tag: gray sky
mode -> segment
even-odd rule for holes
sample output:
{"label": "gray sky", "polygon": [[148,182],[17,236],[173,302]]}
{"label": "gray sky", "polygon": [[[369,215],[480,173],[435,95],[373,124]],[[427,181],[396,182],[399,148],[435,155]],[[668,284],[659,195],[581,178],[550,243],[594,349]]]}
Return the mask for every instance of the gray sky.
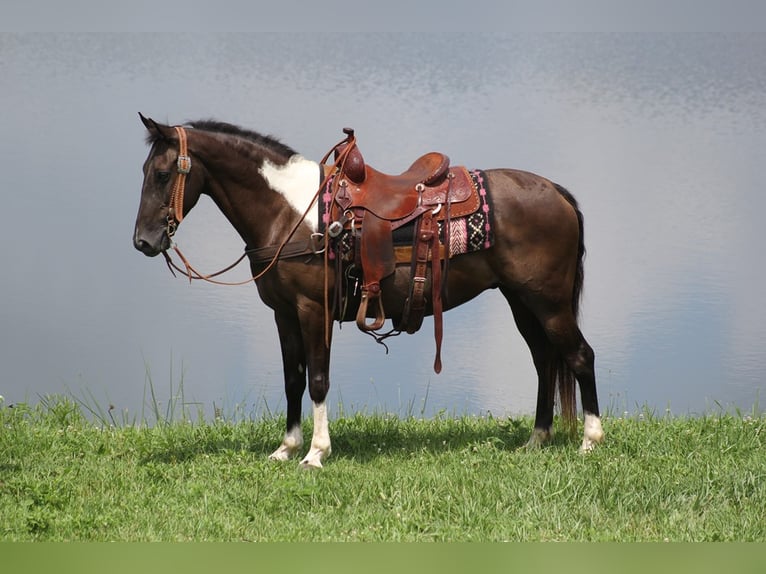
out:
{"label": "gray sky", "polygon": [[164,2],[157,0],[114,1],[110,0],[3,0],[0,4],[0,30],[5,31],[260,31],[302,31],[311,32],[353,29],[367,31],[408,31],[465,30],[473,25],[478,30],[509,31],[735,31],[766,32],[766,2],[755,0],[475,0],[470,2],[402,0],[278,0],[271,2],[260,0],[192,0]]}

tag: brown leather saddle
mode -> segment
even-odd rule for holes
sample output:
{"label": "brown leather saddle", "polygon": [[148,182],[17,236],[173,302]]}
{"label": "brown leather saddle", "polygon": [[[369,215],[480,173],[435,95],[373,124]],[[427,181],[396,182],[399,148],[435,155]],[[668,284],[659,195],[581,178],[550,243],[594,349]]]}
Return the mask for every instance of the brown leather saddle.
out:
{"label": "brown leather saddle", "polygon": [[[336,147],[336,172],[332,182],[332,197],[328,230],[332,237],[344,231],[353,233],[355,238],[355,261],[361,268],[361,300],[356,316],[356,324],[362,331],[374,333],[383,327],[386,318],[381,297],[381,281],[395,271],[397,263],[405,263],[395,250],[393,236],[395,230],[411,222],[415,223],[413,241],[408,250],[412,274],[409,296],[405,303],[403,316],[395,323],[397,331],[415,332],[420,328],[425,311],[425,287],[430,262],[431,295],[437,350],[434,368],[438,373],[441,369],[440,352],[442,333],[441,314],[442,262],[449,257],[449,220],[474,213],[480,206],[479,195],[465,167],[450,167],[448,157],[442,153],[430,152],[420,157],[405,171],[398,175],[389,175],[378,171],[366,164],[356,142],[353,129],[346,128],[347,139]],[[439,234],[439,221],[443,231]]]}

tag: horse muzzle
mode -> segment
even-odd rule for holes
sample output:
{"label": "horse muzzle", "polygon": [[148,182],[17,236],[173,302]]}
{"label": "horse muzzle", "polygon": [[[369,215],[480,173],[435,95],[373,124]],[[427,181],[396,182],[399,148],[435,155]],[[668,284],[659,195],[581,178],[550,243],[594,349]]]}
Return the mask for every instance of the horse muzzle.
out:
{"label": "horse muzzle", "polygon": [[141,234],[138,231],[134,236],[133,243],[135,248],[149,257],[154,257],[171,247],[170,239],[164,231],[157,237],[153,239]]}

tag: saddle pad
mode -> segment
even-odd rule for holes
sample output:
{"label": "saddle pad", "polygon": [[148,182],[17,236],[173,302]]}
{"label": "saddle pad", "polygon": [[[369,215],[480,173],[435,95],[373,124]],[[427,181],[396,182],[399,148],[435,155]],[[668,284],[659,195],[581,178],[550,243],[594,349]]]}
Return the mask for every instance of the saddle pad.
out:
{"label": "saddle pad", "polygon": [[[487,249],[493,245],[494,238],[490,215],[492,209],[491,200],[484,172],[480,170],[467,171],[479,196],[479,208],[469,215],[450,219],[449,226],[449,257],[461,254]],[[400,246],[412,245],[414,234],[414,223],[410,223],[394,231],[394,246]],[[438,226],[441,244],[445,244],[444,221],[438,220]]]}
{"label": "saddle pad", "polygon": [[[449,257],[457,255],[487,249],[494,244],[494,235],[491,220],[492,200],[485,173],[481,170],[467,170],[473,184],[478,193],[479,199],[478,209],[471,214],[450,219],[449,246]],[[329,221],[329,209],[332,198],[331,193],[331,181],[327,180],[322,196],[318,204],[318,210],[320,226],[320,232],[324,233]],[[393,234],[394,246],[411,246],[413,243],[415,222],[411,222],[395,230]],[[352,234],[345,232],[341,238],[341,252],[345,255],[351,253],[354,247]],[[438,224],[440,239],[444,244],[444,221],[439,220]],[[332,251],[329,256],[334,257]]]}
{"label": "saddle pad", "polygon": [[[466,216],[450,220],[449,237],[450,242],[449,249],[449,256],[452,257],[459,254],[472,252],[487,249],[493,245],[494,237],[490,214],[492,210],[491,199],[486,180],[486,174],[480,170],[468,171],[471,179],[479,194],[479,208],[473,213]],[[444,222],[439,220],[439,230],[442,243],[444,243]]]}

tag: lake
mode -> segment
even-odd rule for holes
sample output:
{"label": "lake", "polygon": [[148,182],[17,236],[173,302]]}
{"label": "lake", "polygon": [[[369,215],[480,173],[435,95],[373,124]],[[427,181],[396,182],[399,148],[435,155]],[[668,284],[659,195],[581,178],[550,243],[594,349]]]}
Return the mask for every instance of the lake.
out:
{"label": "lake", "polygon": [[[721,409],[762,410],[759,401],[766,385],[766,322],[763,218],[766,208],[762,171],[766,146],[766,34],[476,34],[239,34],[235,35],[73,34],[0,34],[0,181],[3,203],[0,213],[0,394],[8,404],[64,393],[130,417],[150,414],[148,392],[152,386],[162,404],[185,402],[189,410],[235,417],[284,412],[281,367],[274,320],[252,286],[220,287],[173,279],[161,258],[146,259],[131,244],[147,148],[138,112],[170,124],[211,117],[274,135],[316,161],[353,126],[367,161],[382,171],[402,172],[416,156],[431,150],[447,152],[453,163],[475,168],[512,167],[538,172],[570,189],[584,211],[587,254],[581,327],[596,352],[597,381],[602,410],[618,414],[648,408],[659,413],[692,414]],[[334,412],[382,412],[431,416],[439,413],[511,415],[534,412],[536,379],[530,357],[501,294],[490,292],[445,315],[444,371],[434,375],[432,325],[427,319],[419,333],[390,340],[389,353],[348,323],[335,332],[329,401]],[[203,199],[184,221],[175,239],[200,270],[215,271],[240,256],[243,244],[209,200]],[[232,281],[249,276],[244,265],[229,275]]]}

